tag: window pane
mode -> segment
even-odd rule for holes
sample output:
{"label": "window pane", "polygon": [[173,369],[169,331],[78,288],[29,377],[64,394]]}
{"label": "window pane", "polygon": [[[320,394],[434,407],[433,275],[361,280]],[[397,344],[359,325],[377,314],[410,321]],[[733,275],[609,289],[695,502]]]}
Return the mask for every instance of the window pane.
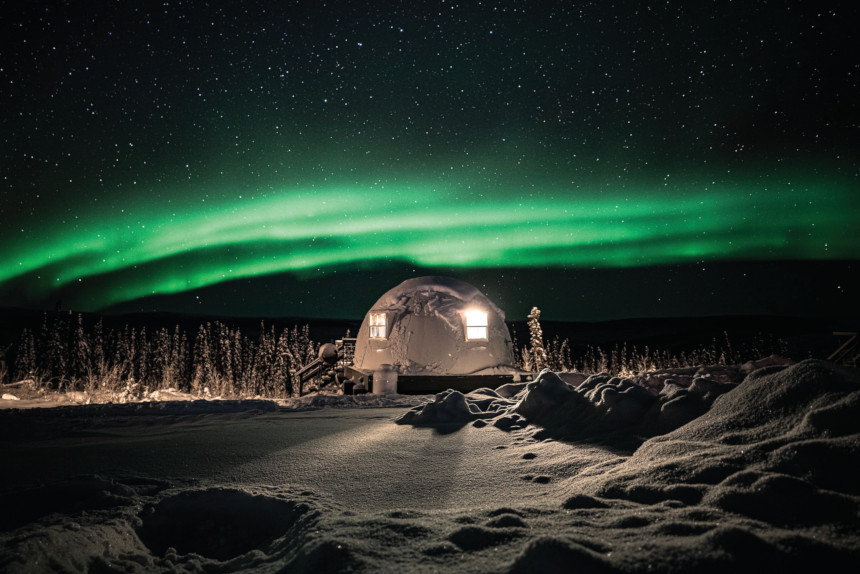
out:
{"label": "window pane", "polygon": [[466,312],[466,323],[467,327],[487,327],[488,325],[487,320],[488,316],[486,312],[475,310],[471,310]]}
{"label": "window pane", "polygon": [[370,338],[386,338],[387,335],[386,330],[386,313],[371,313],[369,319],[370,330],[369,335]]}
{"label": "window pane", "polygon": [[467,326],[466,335],[467,340],[478,340],[482,339],[485,340],[488,338],[487,327],[483,326]]}
{"label": "window pane", "polygon": [[466,326],[466,340],[488,340],[488,317],[487,313],[479,310],[469,310],[465,312]]}

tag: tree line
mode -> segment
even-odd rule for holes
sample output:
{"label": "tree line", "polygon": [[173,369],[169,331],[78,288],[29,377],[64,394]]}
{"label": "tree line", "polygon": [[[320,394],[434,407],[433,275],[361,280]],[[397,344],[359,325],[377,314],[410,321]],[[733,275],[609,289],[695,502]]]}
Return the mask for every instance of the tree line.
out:
{"label": "tree line", "polygon": [[543,330],[540,323],[541,310],[534,306],[528,317],[529,344],[519,347],[515,329],[511,327],[514,366],[525,371],[538,372],[547,367],[554,372],[569,371],[588,373],[608,372],[614,375],[624,376],[670,368],[684,368],[707,365],[739,365],[745,362],[775,354],[789,357],[788,343],[783,339],[759,332],[750,338],[733,341],[726,331],[719,340],[715,337],[708,343],[673,352],[663,349],[654,349],[647,345],[641,348],[622,342],[616,343],[610,348],[588,345],[573,353],[569,339],[556,336],[545,341]]}
{"label": "tree line", "polygon": [[292,375],[316,357],[319,346],[310,339],[308,324],[276,331],[274,326],[261,323],[259,336],[251,337],[219,321],[201,323],[195,333],[189,333],[179,327],[151,329],[126,325],[120,329],[106,328],[102,319],[88,326],[81,314],[63,312],[44,315],[39,330],[24,329],[19,339],[11,370],[16,381],[29,380],[33,386],[50,390],[119,393],[141,396],[156,390],[174,389],[200,396],[245,397],[279,397],[297,394]]}
{"label": "tree line", "polygon": [[[87,325],[82,315],[71,312],[43,313],[40,329],[24,329],[13,352],[13,345],[0,350],[0,383],[27,381],[33,390],[76,391],[122,399],[137,399],[155,391],[172,389],[202,397],[281,397],[298,395],[300,390],[294,375],[317,357],[319,346],[311,340],[308,325],[279,329],[261,322],[259,335],[250,336],[219,321],[205,322],[190,333],[179,327],[150,329],[126,325],[119,329],[106,328],[102,319]],[[556,336],[545,342],[540,322],[540,310],[534,307],[528,320],[529,342],[521,347],[517,342],[516,329],[511,326],[514,366],[525,371],[538,372],[546,367],[554,371],[605,372],[623,376],[665,368],[737,364],[774,353],[789,356],[785,341],[758,335],[748,344],[733,345],[726,333],[724,339],[681,352],[637,347],[618,342],[610,350],[590,345],[577,351],[574,359],[569,341]]]}

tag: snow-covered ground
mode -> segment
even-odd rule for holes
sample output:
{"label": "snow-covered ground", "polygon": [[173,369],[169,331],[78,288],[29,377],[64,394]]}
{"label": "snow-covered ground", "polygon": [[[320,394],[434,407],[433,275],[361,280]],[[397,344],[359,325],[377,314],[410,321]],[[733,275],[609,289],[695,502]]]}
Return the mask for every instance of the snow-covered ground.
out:
{"label": "snow-covered ground", "polygon": [[4,571],[352,571],[565,572],[569,571],[700,572],[853,569],[860,561],[860,380],[856,374],[816,360],[793,365],[653,373],[634,382],[613,377],[543,374],[534,383],[466,394],[448,392],[432,397],[308,397],[293,401],[155,401],[120,405],[87,405],[0,410],[0,569]]}

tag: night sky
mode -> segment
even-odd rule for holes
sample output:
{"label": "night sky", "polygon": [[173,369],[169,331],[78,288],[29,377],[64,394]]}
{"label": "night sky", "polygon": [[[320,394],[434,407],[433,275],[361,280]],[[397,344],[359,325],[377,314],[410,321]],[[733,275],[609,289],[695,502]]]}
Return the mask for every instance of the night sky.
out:
{"label": "night sky", "polygon": [[856,2],[416,2],[132,2],[4,3],[0,29],[2,180],[0,191],[0,306],[91,311],[175,311],[210,314],[357,318],[388,288],[411,276],[445,273],[474,283],[517,320],[536,304],[550,320],[737,314],[860,315],[858,58]]}

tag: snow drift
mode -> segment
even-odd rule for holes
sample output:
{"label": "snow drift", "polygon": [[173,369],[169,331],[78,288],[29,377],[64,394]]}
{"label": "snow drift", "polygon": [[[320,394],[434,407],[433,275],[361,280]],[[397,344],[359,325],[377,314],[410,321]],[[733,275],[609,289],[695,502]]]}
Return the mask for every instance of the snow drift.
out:
{"label": "snow drift", "polygon": [[[643,435],[651,435],[677,428],[707,411],[717,397],[733,389],[742,376],[738,370],[728,376],[724,367],[691,369],[686,388],[671,378],[659,379],[653,374],[635,379],[616,377],[603,373],[586,377],[575,386],[564,381],[559,374],[545,369],[533,382],[508,384],[495,390],[481,389],[465,394],[450,389],[436,395],[433,401],[415,407],[397,419],[401,424],[430,425],[450,422],[495,419],[494,426],[507,427],[520,418],[543,429],[539,436],[553,436],[569,438],[586,436],[593,437],[620,431]],[[659,393],[654,391],[655,379],[660,381]]]}
{"label": "snow drift", "polygon": [[[118,569],[131,572],[214,571],[349,571],[452,570],[478,572],[698,572],[854,569],[860,557],[860,384],[857,374],[817,360],[753,370],[743,381],[720,380],[709,368],[690,373],[690,381],[664,382],[658,393],[639,382],[596,374],[574,387],[548,371],[531,383],[468,393],[444,392],[401,414],[399,426],[382,409],[256,410],[229,416],[224,413],[162,416],[152,412],[52,409],[0,411],[0,440],[9,464],[1,470],[0,568],[6,571]],[[67,453],[68,469],[98,471],[66,477],[50,456]],[[44,436],[26,440],[33,428],[41,428]]]}

